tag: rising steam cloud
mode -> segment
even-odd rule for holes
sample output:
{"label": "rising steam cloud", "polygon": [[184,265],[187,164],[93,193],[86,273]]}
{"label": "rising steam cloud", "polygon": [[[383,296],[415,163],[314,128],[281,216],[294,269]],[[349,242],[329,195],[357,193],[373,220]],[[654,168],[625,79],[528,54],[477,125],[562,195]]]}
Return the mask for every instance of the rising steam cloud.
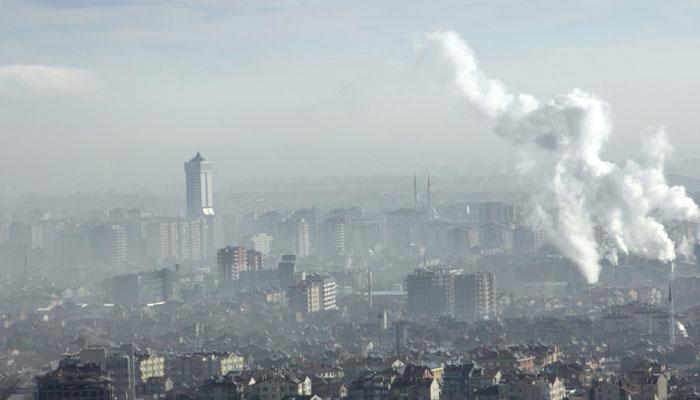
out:
{"label": "rising steam cloud", "polygon": [[619,165],[602,159],[601,152],[612,131],[608,104],[594,95],[577,89],[543,104],[529,94],[511,94],[502,82],[484,76],[472,51],[454,32],[435,32],[427,35],[427,43],[418,47],[418,51],[435,56],[453,79],[459,94],[468,100],[484,115],[496,121],[495,132],[516,146],[522,155],[521,169],[533,195],[530,216],[531,222],[545,230],[550,242],[578,265],[589,283],[597,283],[600,272],[600,260],[606,258],[616,264],[618,254],[634,254],[663,261],[672,261],[676,255],[676,250],[662,223],[672,219],[697,219],[699,211],[694,201],[687,196],[684,187],[668,185],[664,175],[664,162],[670,147],[663,127],[648,128],[644,133],[644,140],[637,158]]}

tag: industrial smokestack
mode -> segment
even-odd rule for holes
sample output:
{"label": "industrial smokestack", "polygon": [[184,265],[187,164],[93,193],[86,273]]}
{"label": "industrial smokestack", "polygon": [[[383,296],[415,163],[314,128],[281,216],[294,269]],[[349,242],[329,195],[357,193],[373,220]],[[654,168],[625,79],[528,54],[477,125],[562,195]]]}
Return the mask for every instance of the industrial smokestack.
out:
{"label": "industrial smokestack", "polygon": [[670,274],[668,294],[669,325],[669,344],[674,347],[676,343],[676,329],[674,304],[673,300],[672,289],[674,274],[675,267],[675,263],[671,261],[670,266]]}
{"label": "industrial smokestack", "polygon": [[500,81],[486,77],[471,49],[453,32],[435,32],[427,35],[427,46],[417,44],[419,54],[432,54],[453,79],[457,92],[477,108],[480,113],[496,122],[495,132],[518,148],[522,158],[519,169],[523,183],[532,189],[528,219],[534,228],[544,230],[551,244],[576,263],[589,283],[596,283],[599,279],[601,258],[605,258],[616,265],[618,254],[634,254],[667,262],[673,261],[677,255],[675,245],[665,230],[663,222],[675,219],[696,221],[700,214],[697,206],[681,186],[669,186],[664,175],[665,157],[671,149],[663,127],[648,128],[644,133],[645,138],[638,157],[618,164],[603,159],[601,155],[612,132],[609,104],[595,95],[576,89],[542,104],[531,94],[514,94]]}

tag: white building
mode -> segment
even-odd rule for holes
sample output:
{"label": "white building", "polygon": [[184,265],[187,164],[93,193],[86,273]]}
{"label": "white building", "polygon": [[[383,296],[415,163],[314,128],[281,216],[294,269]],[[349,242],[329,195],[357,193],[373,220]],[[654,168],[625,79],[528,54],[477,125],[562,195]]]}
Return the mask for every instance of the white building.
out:
{"label": "white building", "polygon": [[186,183],[187,215],[192,218],[203,216],[214,216],[213,201],[212,178],[213,163],[204,159],[199,152],[192,159],[185,163]]}
{"label": "white building", "polygon": [[509,398],[516,400],[563,400],[566,396],[566,389],[562,381],[557,377],[550,378],[542,377],[523,377],[517,381],[511,382],[510,389]]}
{"label": "white building", "polygon": [[167,368],[167,375],[177,384],[197,384],[211,378],[221,377],[231,372],[238,373],[242,372],[244,365],[244,358],[239,355],[231,353],[215,353],[199,353],[184,355],[176,358],[169,362]]}
{"label": "white building", "polygon": [[269,254],[272,248],[273,236],[262,232],[257,234],[250,237],[250,241],[254,250],[260,252],[265,259]]}
{"label": "white building", "polygon": [[142,382],[146,382],[149,378],[158,377],[165,377],[165,359],[164,357],[151,354],[136,354],[136,379]]}

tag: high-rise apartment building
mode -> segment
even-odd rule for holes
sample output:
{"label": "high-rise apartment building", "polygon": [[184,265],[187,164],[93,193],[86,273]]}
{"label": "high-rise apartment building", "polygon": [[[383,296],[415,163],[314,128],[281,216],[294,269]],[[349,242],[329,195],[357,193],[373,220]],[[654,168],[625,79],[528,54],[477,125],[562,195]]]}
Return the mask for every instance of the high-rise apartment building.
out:
{"label": "high-rise apartment building", "polygon": [[239,279],[239,275],[245,265],[246,257],[246,249],[239,246],[228,246],[217,251],[217,258],[218,278],[220,282],[227,282]]}
{"label": "high-rise apartment building", "polygon": [[260,252],[263,258],[267,257],[270,253],[272,249],[273,236],[263,232],[250,236],[248,239],[249,245],[256,251]]}
{"label": "high-rise apartment building", "polygon": [[294,272],[295,268],[296,256],[294,255],[283,255],[282,260],[278,265],[278,273],[280,288],[286,289],[294,285]]}
{"label": "high-rise apartment building", "polygon": [[319,249],[325,253],[341,255],[346,253],[348,247],[347,238],[347,228],[346,219],[338,217],[333,217],[325,220],[321,225],[321,234],[319,237]]}
{"label": "high-rise apartment building", "polygon": [[[211,236],[209,233],[210,226],[204,218],[191,218],[178,221],[178,231],[177,238],[179,242],[177,246],[180,254],[180,260],[201,260],[208,257],[212,251],[219,248],[213,246],[211,242]],[[213,220],[211,217],[207,220]]]}
{"label": "high-rise apartment building", "polygon": [[185,163],[187,212],[188,217],[193,218],[204,216],[214,216],[212,180],[213,163],[204,159],[199,152],[194,157]]}
{"label": "high-rise apartment building", "polygon": [[156,219],[150,221],[146,224],[144,241],[145,253],[148,258],[157,262],[167,259],[180,260],[179,237],[179,227],[177,221],[162,219]]}
{"label": "high-rise apartment building", "polygon": [[247,249],[246,252],[245,264],[243,270],[244,271],[257,271],[262,269],[264,264],[263,263],[263,257],[261,252],[253,249]]}
{"label": "high-rise apartment building", "polygon": [[451,315],[462,319],[473,320],[487,319],[496,317],[496,298],[494,273],[488,272],[478,272],[470,274],[464,274],[462,270],[444,266],[416,269],[413,274],[408,275],[407,280],[408,310],[419,315]]}
{"label": "high-rise apartment building", "polygon": [[499,202],[482,202],[471,205],[470,208],[474,208],[477,215],[478,221],[480,224],[499,223],[513,223],[515,220],[515,209],[513,205]]}
{"label": "high-rise apartment building", "polygon": [[263,261],[262,254],[257,251],[239,246],[228,246],[217,251],[217,259],[218,277],[221,282],[226,282],[239,279],[241,272],[250,271],[257,271],[262,269],[263,265]]}
{"label": "high-rise apartment building", "polygon": [[311,255],[311,247],[310,224],[303,218],[290,218],[279,224],[279,232],[280,240],[279,244],[282,251],[295,254],[300,257],[305,257]]}
{"label": "high-rise apartment building", "polygon": [[331,310],[336,308],[336,284],[334,279],[330,277],[315,274],[308,277],[304,280],[295,285],[288,288],[288,293],[289,307],[291,311],[300,313],[306,315],[325,310]]}
{"label": "high-rise apartment building", "polygon": [[299,220],[304,219],[308,227],[308,238],[310,247],[309,251],[312,252],[316,250],[318,245],[317,219],[316,216],[317,212],[315,207],[311,207],[295,211],[291,218]]}
{"label": "high-rise apartment building", "polygon": [[475,272],[477,273],[459,275],[455,277],[454,282],[455,309],[454,312],[457,317],[473,321],[494,318],[497,314],[496,303],[495,280],[493,272]]}
{"label": "high-rise apartment building", "polygon": [[127,256],[126,231],[119,225],[97,225],[90,230],[88,234],[89,252],[91,261],[102,263],[109,265],[120,265],[126,262]]}
{"label": "high-rise apartment building", "polygon": [[454,311],[454,282],[455,276],[461,273],[461,270],[446,266],[436,266],[436,267],[416,269],[413,274],[408,275],[406,280],[408,301],[407,307],[410,312],[422,315],[451,315]]}
{"label": "high-rise apartment building", "polygon": [[112,281],[113,285],[113,301],[118,304],[126,305],[147,304],[169,301],[175,300],[175,289],[177,278],[177,272],[170,269],[165,268],[160,270],[123,275],[114,277]]}

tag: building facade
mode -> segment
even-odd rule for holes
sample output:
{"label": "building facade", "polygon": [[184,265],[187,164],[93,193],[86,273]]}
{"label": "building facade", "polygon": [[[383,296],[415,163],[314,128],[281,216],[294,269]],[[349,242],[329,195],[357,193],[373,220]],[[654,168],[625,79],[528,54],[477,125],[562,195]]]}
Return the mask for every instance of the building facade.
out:
{"label": "building facade", "polygon": [[290,311],[306,315],[326,310],[336,309],[336,291],[337,289],[335,280],[331,277],[319,275],[313,275],[298,283],[288,288],[288,303]]}
{"label": "building facade", "polygon": [[213,163],[204,159],[199,152],[194,157],[185,163],[187,213],[188,217],[193,218],[204,216],[214,216],[212,180]]}
{"label": "building facade", "polygon": [[113,400],[114,396],[111,380],[106,372],[101,369],[99,365],[95,364],[80,364],[76,365],[64,365],[53,371],[36,379],[36,386],[34,398],[38,400]]}

